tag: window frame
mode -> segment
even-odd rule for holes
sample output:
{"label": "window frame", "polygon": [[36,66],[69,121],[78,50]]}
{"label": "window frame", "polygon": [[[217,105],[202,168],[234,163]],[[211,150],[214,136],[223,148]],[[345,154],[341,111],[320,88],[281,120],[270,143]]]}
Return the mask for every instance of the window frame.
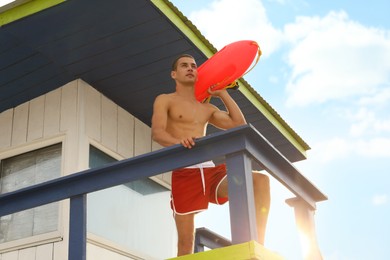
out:
{"label": "window frame", "polygon": [[[0,254],[7,252],[12,251],[23,249],[29,247],[33,247],[49,243],[52,243],[62,241],[64,236],[64,222],[67,217],[64,214],[64,201],[58,201],[58,213],[57,230],[24,238],[19,239],[2,243],[0,243]],[[4,151],[0,151],[0,161],[16,156],[54,145],[59,144],[61,145],[61,155],[60,176],[64,176],[65,135],[63,135],[27,144],[21,145],[17,147],[11,147]]]}

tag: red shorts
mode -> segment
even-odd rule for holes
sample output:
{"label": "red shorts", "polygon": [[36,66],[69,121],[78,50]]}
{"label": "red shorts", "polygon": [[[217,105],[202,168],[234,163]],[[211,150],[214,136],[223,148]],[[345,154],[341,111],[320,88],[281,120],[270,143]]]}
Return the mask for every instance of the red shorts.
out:
{"label": "red shorts", "polygon": [[172,173],[172,184],[171,207],[175,214],[183,215],[202,211],[208,209],[208,203],[223,204],[227,202],[229,198],[217,198],[217,190],[220,184],[226,176],[226,166],[222,164],[217,166],[209,168],[203,168],[204,179],[202,179],[202,173],[200,168],[185,168],[174,170]]}

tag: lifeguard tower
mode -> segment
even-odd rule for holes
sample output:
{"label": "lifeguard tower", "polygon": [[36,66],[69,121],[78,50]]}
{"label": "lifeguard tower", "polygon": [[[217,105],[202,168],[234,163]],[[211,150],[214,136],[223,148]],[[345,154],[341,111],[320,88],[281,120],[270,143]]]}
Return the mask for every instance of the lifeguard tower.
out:
{"label": "lifeguard tower", "polygon": [[[314,227],[314,214],[317,202],[327,200],[325,196],[291,164],[306,158],[305,152],[309,147],[267,102],[243,79],[239,80],[240,89],[231,93],[243,112],[249,125],[223,132],[209,128],[210,135],[200,140],[195,148],[188,151],[179,146],[163,148],[151,141],[150,123],[153,99],[159,94],[172,91],[173,83],[169,77],[170,62],[180,53],[190,53],[200,64],[217,51],[187,18],[167,0],[17,0],[0,8],[0,248],[0,260],[100,260],[161,259],[174,258],[176,250],[176,231],[169,206],[170,184],[170,170],[212,159],[224,160],[228,167],[231,239],[227,240],[205,227],[197,230],[196,253],[179,259],[289,259],[256,243],[252,188],[248,179],[252,168],[264,169],[296,196],[288,201],[295,211],[297,225],[310,239],[310,259],[321,259]],[[212,249],[202,252],[204,247]]]}

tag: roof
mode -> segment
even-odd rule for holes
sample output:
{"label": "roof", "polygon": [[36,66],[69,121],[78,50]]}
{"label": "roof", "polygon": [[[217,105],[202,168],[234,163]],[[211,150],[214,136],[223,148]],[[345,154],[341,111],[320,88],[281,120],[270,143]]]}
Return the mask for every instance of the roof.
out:
{"label": "roof", "polygon": [[[112,1],[81,0],[69,0],[15,21],[4,23],[8,11],[0,15],[0,21],[4,24],[0,29],[0,113],[57,88],[73,80],[81,78],[113,101],[145,123],[150,126],[154,98],[160,94],[174,91],[174,83],[170,77],[170,65],[173,58],[182,53],[190,53],[200,64],[217,51],[212,45],[181,12],[167,0],[116,0],[114,5]],[[239,91],[231,91],[232,97],[236,100],[247,120],[285,156],[292,162],[305,159],[305,150],[310,148],[280,116],[245,80],[241,79]],[[213,98],[211,102],[218,106],[223,106],[219,100]],[[36,0],[35,2],[49,2],[46,0]],[[218,130],[211,128],[211,132]]]}

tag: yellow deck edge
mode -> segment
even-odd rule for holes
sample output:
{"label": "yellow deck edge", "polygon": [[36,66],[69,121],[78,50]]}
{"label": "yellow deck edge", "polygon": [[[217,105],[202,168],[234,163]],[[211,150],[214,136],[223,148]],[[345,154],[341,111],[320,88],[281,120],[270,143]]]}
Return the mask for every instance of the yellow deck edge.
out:
{"label": "yellow deck edge", "polygon": [[255,241],[251,241],[243,243],[234,245],[215,249],[190,255],[187,255],[169,259],[170,260],[211,260],[209,259],[218,260],[284,260],[285,258],[281,256],[276,253],[269,250]]}

